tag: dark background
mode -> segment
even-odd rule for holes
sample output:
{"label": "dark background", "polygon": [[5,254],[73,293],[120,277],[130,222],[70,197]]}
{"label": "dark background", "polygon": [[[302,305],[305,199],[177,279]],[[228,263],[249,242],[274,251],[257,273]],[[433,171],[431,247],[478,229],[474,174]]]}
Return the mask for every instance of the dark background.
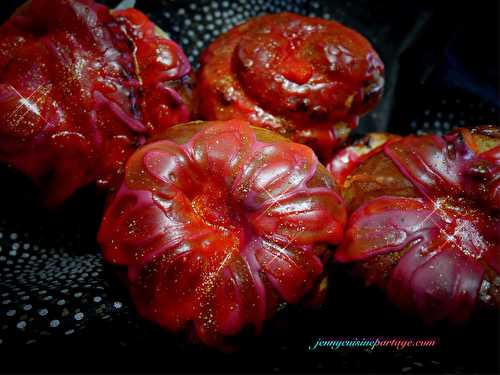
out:
{"label": "dark background", "polygon": [[[298,308],[282,311],[274,321],[269,323],[262,336],[245,342],[239,352],[221,353],[186,344],[183,337],[175,337],[137,318],[126,294],[113,271],[103,265],[95,239],[105,197],[91,188],[84,189],[59,210],[48,212],[37,206],[34,192],[24,178],[2,167],[0,171],[0,366],[0,372],[331,372],[454,373],[499,373],[499,314],[486,312],[463,327],[438,326],[426,327],[386,305],[383,295],[350,280],[345,269],[336,266],[332,273],[331,288],[325,307],[321,310],[309,311]],[[291,11],[334,19],[356,29],[368,38],[380,54],[386,66],[386,87],[384,99],[373,113],[363,118],[357,133],[380,130],[405,134],[413,132],[445,132],[454,127],[499,122],[499,40],[498,3],[494,1],[469,2],[376,0],[344,1],[271,0],[229,1],[172,1],[138,0],[138,8],[146,12],[183,47],[195,66],[199,52],[220,32],[250,17],[264,12]],[[359,350],[311,353],[306,349],[319,337],[365,336],[439,337],[438,348],[399,351],[379,350],[372,353]],[[1,0],[0,17],[4,21],[21,2]]]}

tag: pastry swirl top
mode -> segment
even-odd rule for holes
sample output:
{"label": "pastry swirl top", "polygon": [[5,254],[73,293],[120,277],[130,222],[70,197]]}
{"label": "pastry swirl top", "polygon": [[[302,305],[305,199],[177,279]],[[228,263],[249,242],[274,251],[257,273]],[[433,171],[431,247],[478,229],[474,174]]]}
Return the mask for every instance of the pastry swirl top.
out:
{"label": "pastry swirl top", "polygon": [[202,56],[198,90],[198,113],[205,119],[219,119],[240,118],[249,120],[252,124],[274,130],[296,141],[310,145],[323,156],[327,156],[338,143],[346,137],[350,129],[357,124],[358,117],[373,108],[380,98],[383,90],[383,64],[369,42],[362,36],[353,30],[331,21],[288,13],[282,13],[257,17],[225,33],[209,46]]}

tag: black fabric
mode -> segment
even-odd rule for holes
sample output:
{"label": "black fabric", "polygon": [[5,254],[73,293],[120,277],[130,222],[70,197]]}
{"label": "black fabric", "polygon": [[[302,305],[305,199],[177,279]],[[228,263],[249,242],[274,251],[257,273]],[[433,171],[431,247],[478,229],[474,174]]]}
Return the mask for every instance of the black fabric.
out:
{"label": "black fabric", "polygon": [[[183,337],[175,337],[138,318],[116,272],[103,264],[95,238],[104,203],[103,195],[91,188],[83,189],[60,210],[48,212],[37,206],[35,193],[26,179],[3,167],[0,171],[0,365],[4,371],[135,372],[382,372],[428,373],[498,372],[498,316],[487,316],[459,329],[447,327],[425,327],[387,306],[382,295],[352,281],[343,269],[337,268],[332,273],[332,288],[325,307],[317,311],[284,310],[267,328],[262,336],[248,341],[238,353],[225,354],[186,344]],[[378,130],[405,134],[413,132],[445,132],[457,126],[490,123],[498,124],[498,13],[493,2],[483,2],[467,7],[456,4],[451,8],[441,2],[411,1],[310,1],[306,0],[164,1],[138,1],[138,8],[144,11],[174,39],[180,43],[195,66],[200,52],[220,33],[252,16],[269,12],[289,11],[337,20],[359,31],[373,43],[386,65],[386,88],[383,100],[374,112],[363,118],[357,134]],[[357,350],[310,354],[307,349],[317,337],[370,336],[439,337],[441,341],[437,349],[369,352]],[[11,0],[1,4],[0,17],[5,20],[20,2]]]}

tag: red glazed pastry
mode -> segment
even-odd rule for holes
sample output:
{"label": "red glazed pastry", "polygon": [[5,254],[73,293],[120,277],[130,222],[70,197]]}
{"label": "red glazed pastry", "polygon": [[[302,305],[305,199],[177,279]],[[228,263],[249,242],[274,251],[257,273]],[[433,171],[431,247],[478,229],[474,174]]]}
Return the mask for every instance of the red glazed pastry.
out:
{"label": "red glazed pastry", "polygon": [[345,209],[328,173],[308,147],[291,142],[265,129],[249,127],[245,121],[233,120],[225,122],[189,123],[173,127],[163,134],[160,140],[142,147],[133,154],[126,165],[124,182],[110,200],[99,233],[99,242],[104,251],[105,261],[128,266],[128,278],[133,299],[141,315],[173,332],[192,327],[194,335],[207,345],[216,346],[227,344],[226,337],[238,335],[249,327],[258,334],[265,319],[271,316],[280,302],[294,304],[323,290],[323,264],[328,257],[327,245],[341,242],[346,215]]}
{"label": "red glazed pastry", "polygon": [[383,63],[368,41],[358,33],[333,21],[287,13],[256,17],[224,34],[211,44],[201,57],[201,67],[198,75],[197,106],[198,115],[205,120],[224,120],[232,118],[246,119],[256,126],[268,128],[297,142],[309,145],[326,161],[333,150],[347,137],[351,129],[357,125],[359,117],[373,108],[382,95],[384,81],[383,76],[384,70]]}
{"label": "red glazed pastry", "polygon": [[489,126],[468,129],[459,129],[442,137],[434,135],[410,136],[399,139],[385,135],[372,135],[367,139],[342,151],[328,166],[339,183],[350,214],[345,237],[335,256],[336,260],[342,262],[355,262],[355,268],[365,279],[367,284],[374,284],[386,289],[390,299],[405,310],[415,313],[428,322],[443,320],[462,321],[468,319],[477,306],[500,307],[500,129]]}
{"label": "red glazed pastry", "polygon": [[189,120],[189,91],[187,85],[191,68],[181,48],[166,37],[141,13],[132,9],[111,12],[105,7],[90,0],[32,0],[20,8],[0,29],[0,161],[11,165],[33,179],[43,189],[48,205],[58,205],[80,187],[94,181],[106,186],[119,173],[128,154],[147,137],[176,123]]}

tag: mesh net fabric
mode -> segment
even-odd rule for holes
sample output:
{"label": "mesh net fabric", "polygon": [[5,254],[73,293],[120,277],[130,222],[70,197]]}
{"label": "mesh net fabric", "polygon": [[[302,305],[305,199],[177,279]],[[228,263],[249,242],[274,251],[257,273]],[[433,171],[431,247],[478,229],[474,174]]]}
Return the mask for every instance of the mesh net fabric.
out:
{"label": "mesh net fabric", "polygon": [[[87,189],[76,196],[61,210],[50,214],[33,208],[30,191],[21,186],[27,182],[17,176],[12,186],[2,186],[0,220],[0,348],[13,344],[75,343],[77,339],[84,343],[130,346],[151,345],[161,339],[161,346],[183,351],[183,345],[138,319],[128,298],[103,264],[95,238],[104,199],[91,190]],[[337,20],[359,31],[370,40],[386,64],[386,95],[377,108],[363,119],[357,133],[388,130],[403,134],[411,132],[446,132],[456,126],[498,122],[498,103],[474,89],[449,84],[453,77],[441,81],[438,89],[425,84],[415,85],[414,79],[400,79],[403,74],[416,73],[429,81],[443,66],[440,62],[430,75],[403,64],[412,54],[412,46],[421,43],[422,31],[432,19],[430,11],[409,3],[358,1],[354,2],[291,0],[185,1],[138,1],[138,8],[143,10],[175,40],[179,42],[195,67],[200,53],[216,36],[250,17],[264,13],[287,11]],[[374,371],[377,367],[386,371],[409,372],[466,371],[467,365],[454,358],[441,357],[439,353],[395,353],[390,361],[365,353],[338,352],[326,359],[317,358],[310,362],[290,358],[256,367],[273,371],[305,369],[334,369],[338,371]],[[332,323],[344,316],[328,303],[324,311],[295,317],[294,331],[278,338],[273,336],[272,330],[264,334],[262,351],[285,353],[291,350],[302,352],[314,337],[338,332]],[[344,299],[343,304],[352,303],[350,292],[334,286],[330,299]],[[19,2],[9,1],[4,9],[3,20]],[[422,100],[402,102],[402,97],[409,92]],[[0,174],[5,181],[12,181],[11,172],[3,169]],[[296,328],[297,323],[310,329]],[[171,366],[176,366],[171,354]],[[347,327],[344,335],[350,335]]]}

